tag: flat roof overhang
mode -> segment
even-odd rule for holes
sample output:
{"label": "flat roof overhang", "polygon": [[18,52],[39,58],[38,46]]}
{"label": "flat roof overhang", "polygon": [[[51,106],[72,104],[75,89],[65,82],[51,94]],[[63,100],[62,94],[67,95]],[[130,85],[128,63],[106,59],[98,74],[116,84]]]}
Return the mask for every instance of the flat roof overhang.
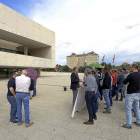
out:
{"label": "flat roof overhang", "polygon": [[[23,69],[26,68],[24,69],[29,68],[29,67],[30,66],[24,67],[26,66],[2,66],[4,65],[0,66],[0,69],[15,69],[13,68],[17,69],[15,68]],[[46,67],[45,68],[39,67],[30,67],[31,68],[38,69],[36,68],[45,69]]]}
{"label": "flat roof overhang", "polygon": [[[51,47],[48,45],[37,41],[21,36],[16,34],[10,33],[12,32],[8,32],[4,30],[1,30],[0,28],[0,39],[16,43],[21,44],[23,45],[21,46],[29,46],[27,47],[31,50],[32,49],[42,48],[47,47]],[[19,47],[21,47],[20,45]]]}

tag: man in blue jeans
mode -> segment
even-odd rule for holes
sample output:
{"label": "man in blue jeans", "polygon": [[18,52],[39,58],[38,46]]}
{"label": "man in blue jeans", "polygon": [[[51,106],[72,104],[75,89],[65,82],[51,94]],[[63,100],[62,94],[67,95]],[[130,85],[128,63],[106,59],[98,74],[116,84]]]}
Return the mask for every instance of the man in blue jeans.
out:
{"label": "man in blue jeans", "polygon": [[104,113],[111,113],[111,109],[110,104],[109,94],[111,83],[111,77],[108,72],[109,72],[109,69],[108,68],[104,68],[103,71],[104,75],[102,88],[102,92],[104,96],[105,102],[106,100],[107,108],[104,108],[107,110],[102,112]]}
{"label": "man in blue jeans", "polygon": [[131,72],[125,80],[124,80],[123,84],[128,84],[127,89],[127,94],[125,98],[126,115],[127,120],[125,124],[120,125],[125,128],[132,129],[131,122],[132,124],[132,114],[131,109],[132,111],[132,106],[134,105],[135,112],[137,117],[135,122],[133,123],[137,126],[140,126],[140,113],[139,108],[140,92],[140,73],[138,71],[138,66],[137,64],[134,64],[130,65],[130,70],[132,73]]}
{"label": "man in blue jeans", "polygon": [[86,123],[85,121],[84,124],[89,125],[93,125],[94,123],[93,119],[97,120],[96,111],[97,113],[97,105],[96,107],[97,103],[97,97],[96,95],[98,87],[97,84],[95,77],[91,75],[91,71],[93,71],[89,68],[86,68],[85,72],[86,78],[86,80],[84,86],[80,85],[81,88],[82,86],[85,91],[85,98],[88,111],[89,115],[89,119]]}
{"label": "man in blue jeans", "polygon": [[17,111],[16,97],[15,88],[15,78],[17,77],[18,73],[17,72],[13,72],[12,76],[8,82],[7,86],[8,88],[7,98],[11,106],[10,117],[10,122],[13,123],[17,123],[16,117]]}
{"label": "man in blue jeans", "polygon": [[18,125],[22,125],[21,124],[25,122],[23,121],[22,120],[22,101],[24,105],[25,116],[25,119],[26,127],[28,127],[34,124],[32,123],[34,122],[30,122],[29,115],[29,88],[31,83],[31,79],[25,75],[27,75],[27,70],[23,70],[21,74],[21,76],[16,77],[16,95],[17,109]]}
{"label": "man in blue jeans", "polygon": [[123,101],[123,87],[124,75],[122,74],[122,70],[119,70],[119,73],[117,79],[117,86],[116,95],[116,99],[114,99],[114,101],[118,101],[118,97],[119,91],[121,92],[121,98],[119,100],[122,101]]}

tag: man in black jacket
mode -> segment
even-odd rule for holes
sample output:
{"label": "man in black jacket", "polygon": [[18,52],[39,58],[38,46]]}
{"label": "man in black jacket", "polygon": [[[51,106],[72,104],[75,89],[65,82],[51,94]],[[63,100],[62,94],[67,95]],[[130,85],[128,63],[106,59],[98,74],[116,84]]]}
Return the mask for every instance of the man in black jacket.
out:
{"label": "man in black jacket", "polygon": [[73,108],[75,103],[75,102],[77,95],[79,86],[79,82],[82,82],[82,80],[80,80],[78,74],[78,70],[76,66],[75,68],[74,66],[73,71],[71,75],[71,84],[70,88],[73,92]]}
{"label": "man in black jacket", "polygon": [[107,106],[107,108],[104,108],[108,110],[104,111],[102,112],[104,113],[111,113],[111,110],[109,97],[109,93],[111,85],[111,76],[108,74],[109,70],[108,68],[104,68],[103,71],[104,75],[102,88],[102,92],[104,96]]}
{"label": "man in black jacket", "polygon": [[134,105],[134,110],[135,108],[137,119],[136,117],[136,122],[133,123],[137,126],[140,126],[140,115],[139,108],[140,92],[140,73],[138,72],[138,68],[137,64],[133,64],[131,65],[130,66],[130,71],[133,73],[130,73],[124,81],[123,84],[128,84],[127,90],[127,94],[125,98],[126,113],[127,123],[125,124],[120,125],[125,128],[132,129],[131,125],[132,121],[132,114],[131,109],[132,111],[132,105]]}

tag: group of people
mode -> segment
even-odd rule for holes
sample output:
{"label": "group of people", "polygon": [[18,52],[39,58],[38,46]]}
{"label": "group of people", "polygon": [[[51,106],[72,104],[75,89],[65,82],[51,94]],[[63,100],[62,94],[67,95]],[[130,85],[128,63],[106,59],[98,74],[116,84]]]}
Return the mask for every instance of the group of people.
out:
{"label": "group of people", "polygon": [[30,94],[30,99],[32,99],[32,97],[36,96],[36,80],[34,79],[30,79],[27,75],[27,70],[25,69],[26,70],[22,70],[22,72],[13,72],[13,73],[9,81],[8,82],[7,87],[8,89],[7,98],[11,106],[10,115],[10,122],[13,123],[17,123],[18,125],[18,126],[25,122],[22,119],[22,103],[23,101],[25,116],[25,121],[26,127],[33,125],[33,122],[30,122],[29,115],[30,114],[29,109],[29,96]]}
{"label": "group of people", "polygon": [[[76,67],[73,68],[73,71],[71,75],[71,88],[73,92],[73,106],[74,106],[78,91],[78,88],[81,87],[85,92],[85,98],[88,111],[89,117],[88,121],[84,122],[84,124],[94,124],[94,120],[97,120],[97,116],[96,114],[98,110],[98,104],[97,99],[103,100],[103,96],[107,106],[106,108],[105,106],[103,113],[111,113],[111,106],[113,105],[113,101],[123,101],[124,97],[125,98],[126,116],[126,120],[127,118],[126,124],[122,124],[121,126],[125,128],[132,129],[132,111],[133,111],[136,117],[136,122],[134,122],[135,125],[140,126],[140,114],[139,110],[140,92],[140,73],[138,72],[138,68],[137,64],[133,64],[131,65],[130,66],[130,70],[110,70],[107,68],[102,69],[104,70],[99,69],[96,71],[92,69],[88,68],[85,69],[85,75],[83,79],[84,80],[80,80],[78,74],[78,68]],[[119,91],[121,94],[120,100],[119,97]],[[83,84],[78,84],[81,82]]]}

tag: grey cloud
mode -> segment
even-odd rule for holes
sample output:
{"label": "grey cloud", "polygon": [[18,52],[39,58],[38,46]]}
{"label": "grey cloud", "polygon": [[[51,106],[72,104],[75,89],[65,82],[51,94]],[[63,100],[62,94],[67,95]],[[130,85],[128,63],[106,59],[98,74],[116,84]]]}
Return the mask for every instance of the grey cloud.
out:
{"label": "grey cloud", "polygon": [[73,44],[70,42],[65,42],[64,44],[69,45]]}
{"label": "grey cloud", "polygon": [[135,24],[137,25],[127,26],[126,25],[126,29],[130,30],[131,29],[135,27],[140,26],[140,24]]}

